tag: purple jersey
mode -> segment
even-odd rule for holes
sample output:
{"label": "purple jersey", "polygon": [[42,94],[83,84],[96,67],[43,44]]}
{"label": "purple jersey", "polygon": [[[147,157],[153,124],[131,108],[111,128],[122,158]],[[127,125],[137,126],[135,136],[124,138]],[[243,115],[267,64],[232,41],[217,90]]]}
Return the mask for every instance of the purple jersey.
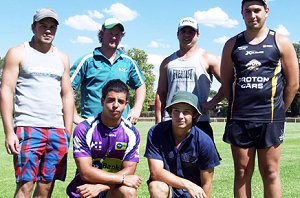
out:
{"label": "purple jersey", "polygon": [[122,161],[126,161],[139,162],[139,150],[140,136],[138,131],[131,123],[126,121],[127,120],[122,119],[120,124],[114,128],[109,128],[102,123],[100,119],[100,114],[95,117],[91,117],[81,123],[77,125],[74,131],[73,144],[73,152],[74,158],[85,157],[92,157],[93,161],[93,166],[105,170],[109,172],[117,172],[121,169],[122,165]]}

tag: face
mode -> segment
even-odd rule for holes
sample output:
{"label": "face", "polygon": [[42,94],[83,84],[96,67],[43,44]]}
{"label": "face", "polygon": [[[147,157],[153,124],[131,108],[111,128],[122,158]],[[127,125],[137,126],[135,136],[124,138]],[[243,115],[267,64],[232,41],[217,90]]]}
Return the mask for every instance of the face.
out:
{"label": "face", "polygon": [[105,98],[106,99],[102,99],[102,103],[103,109],[102,113],[105,114],[105,117],[110,120],[113,121],[117,121],[120,119],[121,119],[122,114],[128,103],[128,102],[126,99],[126,93],[124,92],[118,92],[110,91]]}
{"label": "face", "polygon": [[242,13],[247,29],[259,29],[265,25],[265,22],[268,15],[269,9],[263,5],[264,4],[260,1],[249,1],[244,3]]}
{"label": "face", "polygon": [[193,120],[193,116],[195,116],[195,112],[194,108],[190,105],[185,103],[177,103],[179,104],[175,104],[171,107],[171,111],[172,123],[173,128],[188,129],[190,129],[192,125]]}
{"label": "face", "polygon": [[124,34],[119,26],[116,26],[111,29],[105,29],[99,33],[102,39],[102,46],[104,46],[112,48],[117,48],[121,40],[124,35]]}
{"label": "face", "polygon": [[54,19],[50,18],[46,18],[37,22],[32,25],[32,30],[35,35],[36,40],[42,43],[49,44],[53,42],[57,29],[57,23]]}
{"label": "face", "polygon": [[198,40],[199,36],[198,32],[194,29],[190,27],[184,27],[180,29],[177,34],[178,39],[181,46],[192,46],[196,45],[196,44]]}

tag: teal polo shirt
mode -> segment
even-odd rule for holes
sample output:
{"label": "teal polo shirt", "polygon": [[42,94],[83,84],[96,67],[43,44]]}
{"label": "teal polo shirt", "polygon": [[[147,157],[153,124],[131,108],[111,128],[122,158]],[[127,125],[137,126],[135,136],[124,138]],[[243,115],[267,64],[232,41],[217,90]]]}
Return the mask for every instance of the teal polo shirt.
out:
{"label": "teal polo shirt", "polygon": [[[81,116],[85,118],[96,115],[102,111],[101,99],[102,95],[102,89],[105,84],[110,80],[115,79],[119,79],[126,83],[130,88],[135,89],[139,88],[143,83],[144,85],[145,78],[138,64],[132,58],[128,56],[120,49],[118,49],[116,55],[115,59],[112,64],[100,51],[100,47],[94,50],[93,52],[83,56],[78,59],[71,68],[70,73],[72,84],[73,89],[77,91],[80,87],[81,93]],[[130,109],[129,104],[123,113],[123,117],[126,118]]]}

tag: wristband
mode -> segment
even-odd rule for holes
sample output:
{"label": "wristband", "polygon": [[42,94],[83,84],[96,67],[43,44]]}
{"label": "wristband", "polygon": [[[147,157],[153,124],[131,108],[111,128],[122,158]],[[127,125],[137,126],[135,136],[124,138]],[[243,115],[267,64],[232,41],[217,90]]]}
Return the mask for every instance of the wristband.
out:
{"label": "wristband", "polygon": [[123,174],[121,183],[123,186],[125,179],[125,174]]}

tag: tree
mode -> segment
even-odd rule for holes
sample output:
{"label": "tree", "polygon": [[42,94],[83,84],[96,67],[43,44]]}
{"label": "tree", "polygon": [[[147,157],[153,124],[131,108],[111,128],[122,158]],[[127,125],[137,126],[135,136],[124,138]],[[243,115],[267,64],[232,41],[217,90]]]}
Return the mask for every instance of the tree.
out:
{"label": "tree", "polygon": [[[155,77],[153,71],[154,65],[150,64],[147,63],[148,57],[145,51],[135,48],[131,49],[130,49],[126,52],[128,56],[135,60],[140,67],[144,74],[146,79],[145,81],[146,89],[146,98],[144,102],[142,111],[148,111],[150,106],[151,100],[153,102],[155,94],[154,96],[153,84],[155,80]],[[131,107],[134,103],[135,99],[135,92],[132,90],[130,90],[130,100],[129,102]]]}

